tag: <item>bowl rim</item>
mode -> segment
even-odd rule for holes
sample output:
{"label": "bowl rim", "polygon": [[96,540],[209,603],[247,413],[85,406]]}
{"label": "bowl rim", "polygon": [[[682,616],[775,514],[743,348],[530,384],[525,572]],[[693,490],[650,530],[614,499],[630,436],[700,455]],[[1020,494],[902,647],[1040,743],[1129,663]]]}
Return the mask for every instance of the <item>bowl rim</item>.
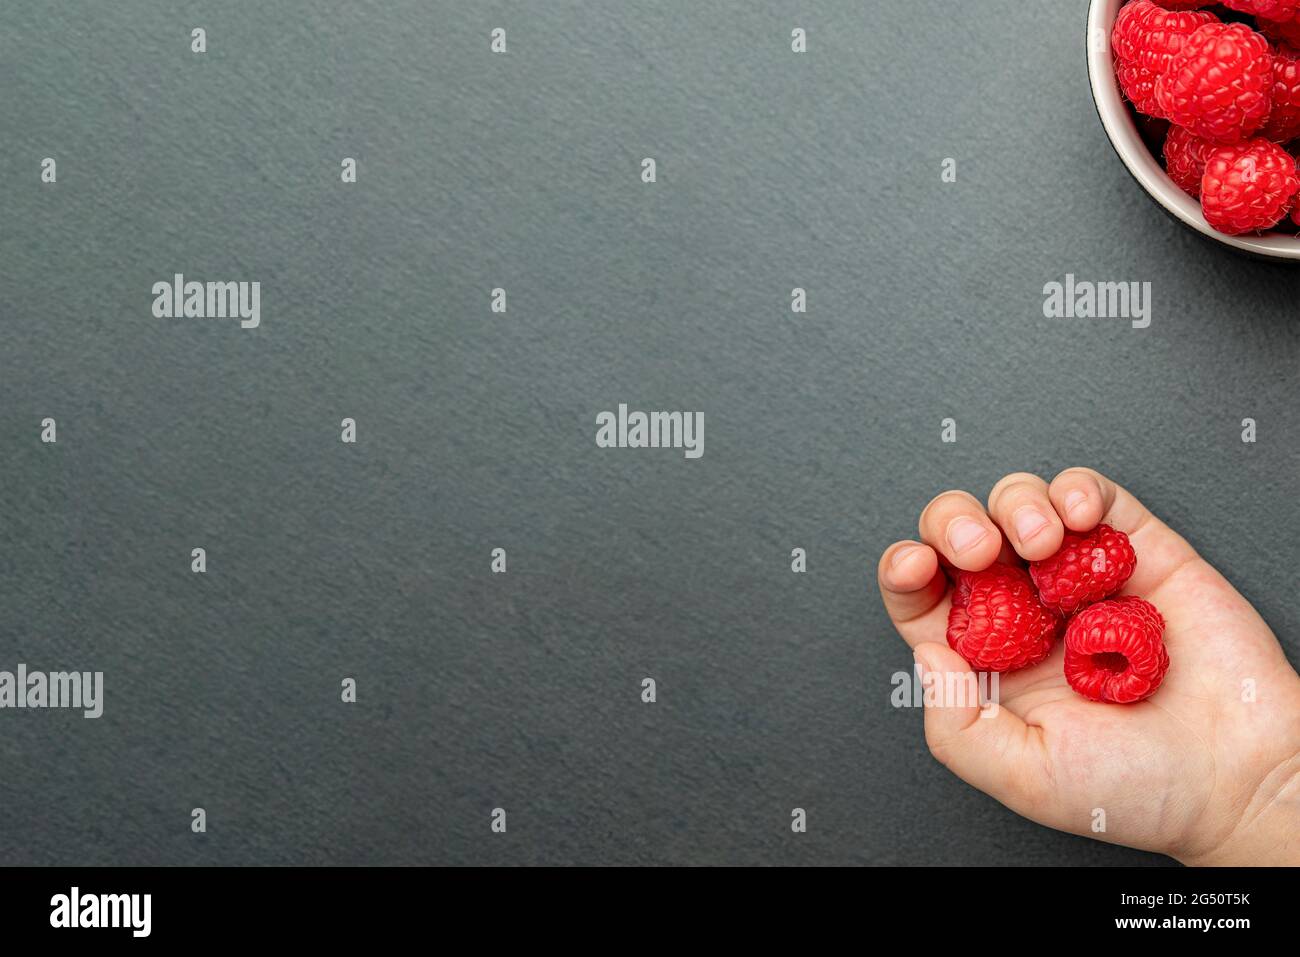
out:
{"label": "bowl rim", "polygon": [[1124,100],[1116,76],[1110,39],[1116,17],[1125,0],[1090,0],[1087,30],[1087,57],[1090,87],[1099,118],[1111,144],[1123,164],[1148,194],[1171,215],[1189,227],[1217,242],[1244,252],[1277,260],[1300,261],[1300,237],[1271,232],[1258,235],[1231,236],[1217,231],[1207,223],[1202,214],[1200,204],[1175,184],[1143,141],[1133,117]]}

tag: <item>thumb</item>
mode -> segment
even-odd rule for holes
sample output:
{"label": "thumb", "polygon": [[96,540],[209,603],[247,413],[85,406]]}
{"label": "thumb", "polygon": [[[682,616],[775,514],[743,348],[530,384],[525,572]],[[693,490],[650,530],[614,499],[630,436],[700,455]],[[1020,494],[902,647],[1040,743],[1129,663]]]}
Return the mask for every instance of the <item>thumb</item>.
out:
{"label": "thumb", "polygon": [[915,647],[915,657],[922,670],[925,732],[928,747],[935,758],[963,780],[1022,815],[1040,819],[1043,803],[1051,779],[1040,729],[1032,727],[997,702],[999,675],[976,675],[963,658],[947,646],[928,641]]}

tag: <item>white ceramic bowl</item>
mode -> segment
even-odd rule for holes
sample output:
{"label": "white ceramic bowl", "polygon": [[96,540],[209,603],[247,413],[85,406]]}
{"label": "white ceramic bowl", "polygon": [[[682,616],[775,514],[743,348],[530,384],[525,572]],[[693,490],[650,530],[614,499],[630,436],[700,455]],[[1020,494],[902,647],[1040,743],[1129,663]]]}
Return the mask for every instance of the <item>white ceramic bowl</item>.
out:
{"label": "white ceramic bowl", "polygon": [[1171,215],[1189,227],[1216,242],[1244,253],[1280,260],[1300,262],[1300,237],[1276,233],[1267,233],[1260,235],[1230,236],[1217,232],[1204,220],[1198,202],[1181,190],[1164,172],[1159,158],[1153,155],[1140,136],[1132,114],[1121,93],[1115,73],[1110,37],[1119,10],[1125,0],[1090,0],[1087,47],[1090,84],[1101,122],[1116,152],[1131,174],[1153,199]]}

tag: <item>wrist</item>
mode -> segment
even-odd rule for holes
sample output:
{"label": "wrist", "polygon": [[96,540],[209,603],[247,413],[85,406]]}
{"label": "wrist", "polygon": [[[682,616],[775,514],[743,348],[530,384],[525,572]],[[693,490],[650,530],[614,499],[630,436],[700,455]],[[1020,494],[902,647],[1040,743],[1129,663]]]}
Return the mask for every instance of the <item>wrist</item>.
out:
{"label": "wrist", "polygon": [[1170,854],[1186,866],[1300,866],[1300,752],[1280,764],[1263,779],[1248,799],[1237,821],[1224,838],[1208,849],[1199,848]]}

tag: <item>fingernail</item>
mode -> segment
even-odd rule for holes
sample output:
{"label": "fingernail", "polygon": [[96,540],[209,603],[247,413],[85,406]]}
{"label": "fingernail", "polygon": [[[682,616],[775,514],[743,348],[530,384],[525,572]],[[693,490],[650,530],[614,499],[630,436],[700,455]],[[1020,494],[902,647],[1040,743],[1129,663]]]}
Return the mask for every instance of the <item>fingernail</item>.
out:
{"label": "fingernail", "polygon": [[1048,519],[1038,510],[1030,506],[1026,506],[1017,510],[1013,516],[1013,524],[1020,542],[1026,542],[1049,525]]}
{"label": "fingernail", "polygon": [[966,517],[960,517],[953,520],[949,525],[947,531],[948,542],[955,553],[962,553],[975,546],[987,536],[987,529],[979,523]]}
{"label": "fingernail", "polygon": [[1065,500],[1065,507],[1067,514],[1073,517],[1076,510],[1087,503],[1087,496],[1084,492],[1077,490],[1073,490],[1066,495]]}
{"label": "fingernail", "polygon": [[912,545],[898,549],[891,559],[890,567],[893,569],[898,569],[908,557],[916,553],[921,546]]}

